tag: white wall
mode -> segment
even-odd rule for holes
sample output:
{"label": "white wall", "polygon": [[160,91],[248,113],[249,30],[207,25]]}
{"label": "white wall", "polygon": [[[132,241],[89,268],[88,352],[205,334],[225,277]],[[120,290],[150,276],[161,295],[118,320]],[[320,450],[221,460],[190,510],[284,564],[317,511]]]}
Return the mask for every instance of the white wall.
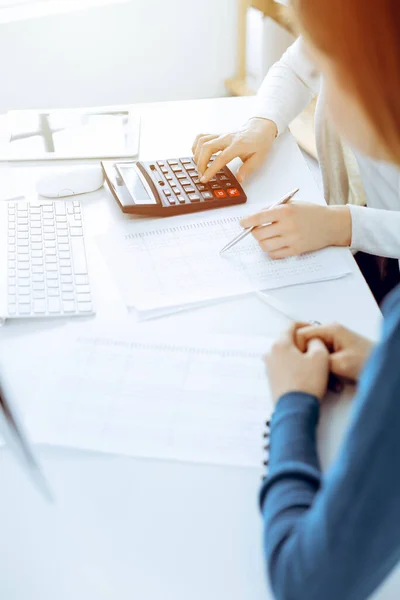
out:
{"label": "white wall", "polygon": [[0,24],[0,113],[16,108],[63,107],[225,96],[224,79],[234,74],[236,61],[237,21],[236,0],[132,0],[127,4],[117,4],[59,15],[4,24]]}

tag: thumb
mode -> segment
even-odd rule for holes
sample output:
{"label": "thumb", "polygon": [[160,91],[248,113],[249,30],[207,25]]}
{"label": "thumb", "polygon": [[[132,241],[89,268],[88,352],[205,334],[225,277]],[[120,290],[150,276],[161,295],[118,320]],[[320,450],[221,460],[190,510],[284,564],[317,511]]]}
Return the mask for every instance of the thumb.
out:
{"label": "thumb", "polygon": [[251,175],[256,169],[260,167],[264,159],[263,155],[257,152],[244,161],[242,166],[238,170],[236,176],[240,184]]}

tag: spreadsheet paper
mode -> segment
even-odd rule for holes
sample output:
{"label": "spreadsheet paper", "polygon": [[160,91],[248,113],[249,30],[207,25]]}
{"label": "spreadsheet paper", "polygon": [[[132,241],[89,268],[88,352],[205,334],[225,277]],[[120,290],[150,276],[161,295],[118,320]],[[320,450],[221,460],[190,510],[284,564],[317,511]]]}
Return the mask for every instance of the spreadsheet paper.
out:
{"label": "spreadsheet paper", "polygon": [[91,332],[72,338],[66,346],[64,358],[49,369],[50,376],[39,387],[28,418],[28,424],[36,443],[77,448],[132,456],[261,468],[263,459],[263,433],[272,408],[268,383],[262,356],[270,348],[271,340],[260,337],[202,336],[192,335],[171,340],[171,336],[140,336],[128,333],[126,328],[102,330],[97,327]]}
{"label": "spreadsheet paper", "polygon": [[243,214],[237,213],[222,217],[199,217],[183,220],[178,217],[163,221],[141,222],[133,221],[124,223],[113,234],[113,246],[119,249],[117,258],[113,262],[113,269],[127,304],[142,312],[177,306],[182,306],[264,290],[338,278],[350,273],[347,250],[336,248],[328,248],[316,252],[280,260],[271,260],[250,235],[221,256],[220,249],[242,230],[239,223]]}

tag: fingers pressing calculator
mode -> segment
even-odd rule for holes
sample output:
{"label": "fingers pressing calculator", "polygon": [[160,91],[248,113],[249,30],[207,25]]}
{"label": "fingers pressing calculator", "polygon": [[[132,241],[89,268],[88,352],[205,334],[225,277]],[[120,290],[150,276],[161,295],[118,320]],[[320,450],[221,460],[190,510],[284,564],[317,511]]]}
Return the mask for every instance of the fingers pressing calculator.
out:
{"label": "fingers pressing calculator", "polygon": [[208,184],[201,184],[194,158],[182,158],[153,161],[121,162],[103,161],[102,165],[106,180],[114,196],[120,205],[123,212],[133,214],[151,216],[169,216],[190,213],[215,208],[245,203],[247,198],[242,188],[228,167],[222,168]]}

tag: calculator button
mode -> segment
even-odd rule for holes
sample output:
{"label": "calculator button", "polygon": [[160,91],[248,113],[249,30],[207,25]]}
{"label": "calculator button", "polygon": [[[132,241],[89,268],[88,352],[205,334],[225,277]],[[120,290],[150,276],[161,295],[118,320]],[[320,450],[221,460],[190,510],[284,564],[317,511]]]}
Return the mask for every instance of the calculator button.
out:
{"label": "calculator button", "polygon": [[177,198],[180,204],[185,204],[185,198],[182,196],[178,196]]}
{"label": "calculator button", "polygon": [[161,167],[163,167],[165,163],[163,162],[165,161],[158,161],[157,164]]}
{"label": "calculator button", "polygon": [[193,182],[194,184],[198,184],[200,183],[200,179],[196,176],[197,177],[193,177]]}
{"label": "calculator button", "polygon": [[171,191],[167,190],[165,190],[164,193],[166,197],[170,197],[171,195]]}
{"label": "calculator button", "polygon": [[221,189],[219,189],[214,191],[214,194],[216,198],[222,199],[227,197],[227,195],[225,191]]}
{"label": "calculator button", "polygon": [[186,174],[182,172],[178,172],[176,175],[178,180],[186,179],[187,175]]}
{"label": "calculator button", "polygon": [[185,192],[188,194],[195,194],[196,192],[196,190],[194,188],[190,187],[189,188],[185,187]]}
{"label": "calculator button", "polygon": [[167,182],[168,181],[173,181],[173,177],[170,175],[166,175]]}
{"label": "calculator button", "polygon": [[176,164],[177,165],[173,165],[171,168],[173,172],[178,173],[182,172],[182,169],[180,165]]}
{"label": "calculator button", "polygon": [[167,169],[163,167],[164,168],[161,168],[162,173],[166,175],[169,173],[168,169]]}
{"label": "calculator button", "polygon": [[229,188],[231,189],[227,189],[228,195],[232,197],[236,197],[240,196],[240,191],[236,188]]}
{"label": "calculator button", "polygon": [[174,197],[170,197],[169,199],[168,197],[168,201],[171,205],[175,205],[176,203],[176,199]]}
{"label": "calculator button", "polygon": [[209,199],[213,199],[214,197],[212,193],[208,191],[204,191],[202,195],[204,199],[209,200]]}
{"label": "calculator button", "polygon": [[200,197],[196,194],[190,193],[192,194],[188,194],[188,197],[191,202],[196,202],[200,201]]}
{"label": "calculator button", "polygon": [[211,189],[216,190],[221,188],[220,184],[216,183],[214,183],[210,185]]}
{"label": "calculator button", "polygon": [[210,183],[217,183],[218,181],[216,177],[213,177],[210,181]]}
{"label": "calculator button", "polygon": [[225,174],[221,174],[220,176],[220,180],[223,181],[229,181],[229,179]]}
{"label": "calculator button", "polygon": [[191,180],[190,182],[188,179],[183,179],[185,180],[181,180],[180,183],[183,187],[190,186],[192,186]]}
{"label": "calculator button", "polygon": [[168,160],[168,164],[172,166],[173,165],[177,165],[179,164],[177,160]]}
{"label": "calculator button", "polygon": [[173,192],[177,195],[180,195],[181,194],[181,190],[175,186],[172,186],[172,188]]}
{"label": "calculator button", "polygon": [[198,190],[202,192],[207,190],[207,186],[202,184],[198,184],[200,185],[197,185]]}
{"label": "calculator button", "polygon": [[187,165],[186,169],[189,173],[190,171],[191,177],[192,175],[191,171],[192,173],[192,171],[196,171],[197,173],[197,169],[192,165],[188,166]]}

